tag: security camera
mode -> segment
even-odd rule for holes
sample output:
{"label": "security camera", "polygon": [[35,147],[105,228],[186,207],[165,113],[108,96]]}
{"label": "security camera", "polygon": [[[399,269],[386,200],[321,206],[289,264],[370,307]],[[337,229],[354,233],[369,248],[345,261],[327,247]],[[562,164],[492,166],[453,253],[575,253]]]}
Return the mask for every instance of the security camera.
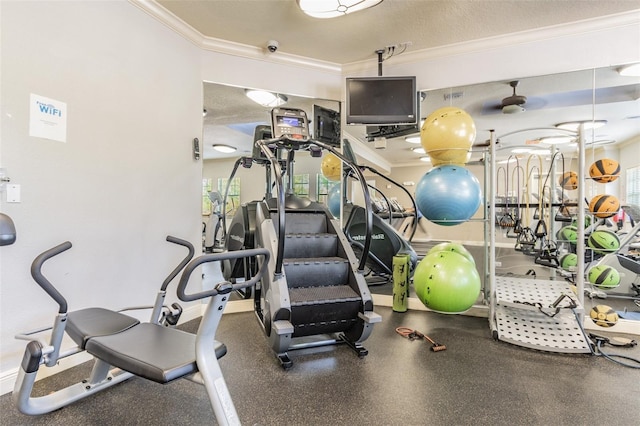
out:
{"label": "security camera", "polygon": [[272,53],[276,52],[279,46],[279,42],[275,40],[269,40],[267,44],[267,49]]}

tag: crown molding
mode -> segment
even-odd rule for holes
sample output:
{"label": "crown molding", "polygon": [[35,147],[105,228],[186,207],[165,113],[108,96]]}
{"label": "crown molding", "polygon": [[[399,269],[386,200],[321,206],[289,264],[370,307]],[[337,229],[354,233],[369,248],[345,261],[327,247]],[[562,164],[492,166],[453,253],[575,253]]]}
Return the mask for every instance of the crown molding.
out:
{"label": "crown molding", "polygon": [[153,0],[129,0],[129,2],[203,50],[251,59],[265,61],[287,65],[313,69],[341,75],[342,68],[339,64],[286,53],[269,54],[263,49],[257,47],[205,36],[172,13]]}
{"label": "crown molding", "polygon": [[[547,40],[623,27],[640,25],[640,9],[594,18],[502,35],[473,40],[404,53],[389,59],[395,65],[410,64],[444,57],[475,53],[522,44]],[[188,40],[198,47],[204,50],[251,59],[320,70],[332,73],[347,75],[373,70],[377,66],[369,60],[358,61],[342,65],[326,61],[322,61],[307,57],[283,53],[269,54],[263,49],[257,47],[205,36],[159,4],[154,0],[127,0],[132,4]]]}
{"label": "crown molding", "polygon": [[[640,25],[640,8],[632,11],[550,26],[503,35],[489,37],[425,49],[412,52],[407,52],[389,59],[395,65],[402,65],[431,60],[444,57],[476,53],[517,45],[554,39],[623,27]],[[377,66],[370,60],[365,60],[344,64],[342,68],[344,75],[356,74],[365,71],[374,70]]]}

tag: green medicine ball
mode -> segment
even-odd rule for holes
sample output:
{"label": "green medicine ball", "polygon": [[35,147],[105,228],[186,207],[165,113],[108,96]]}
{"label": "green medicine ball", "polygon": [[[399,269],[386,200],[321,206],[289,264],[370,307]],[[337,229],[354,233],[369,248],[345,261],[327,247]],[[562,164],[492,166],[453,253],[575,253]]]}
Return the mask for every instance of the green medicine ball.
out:
{"label": "green medicine ball", "polygon": [[619,272],[615,269],[609,266],[603,265],[596,265],[589,270],[588,275],[588,279],[590,283],[599,288],[604,290],[616,288],[620,285],[620,277]]}
{"label": "green medicine ball", "polygon": [[614,232],[607,230],[596,230],[589,235],[587,242],[588,247],[592,248],[595,252],[600,254],[604,254],[615,251],[620,248],[620,241],[618,236]]}
{"label": "green medicine ball", "polygon": [[560,257],[559,262],[561,268],[567,270],[571,269],[576,267],[578,261],[577,254],[573,253],[566,253]]}
{"label": "green medicine ball", "polygon": [[569,225],[562,228],[556,232],[557,241],[565,241],[576,244],[577,239],[577,227]]}

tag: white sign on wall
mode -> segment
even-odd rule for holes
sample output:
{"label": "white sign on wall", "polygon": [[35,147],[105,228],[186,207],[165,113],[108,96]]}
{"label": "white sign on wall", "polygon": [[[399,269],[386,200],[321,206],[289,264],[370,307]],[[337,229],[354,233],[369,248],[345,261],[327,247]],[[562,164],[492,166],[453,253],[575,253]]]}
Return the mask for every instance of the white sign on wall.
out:
{"label": "white sign on wall", "polygon": [[30,121],[29,136],[38,137],[62,142],[66,142],[67,118],[67,107],[66,103],[37,95],[31,93],[30,98]]}

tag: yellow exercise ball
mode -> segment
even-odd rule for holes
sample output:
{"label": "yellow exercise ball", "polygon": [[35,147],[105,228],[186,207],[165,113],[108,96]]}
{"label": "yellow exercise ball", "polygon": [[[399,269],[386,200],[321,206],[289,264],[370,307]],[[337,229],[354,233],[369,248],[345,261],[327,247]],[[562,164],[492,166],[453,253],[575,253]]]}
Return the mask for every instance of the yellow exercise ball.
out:
{"label": "yellow exercise ball", "polygon": [[323,176],[327,179],[331,181],[339,181],[341,177],[341,161],[335,154],[328,152],[330,153],[325,154],[322,160],[321,165],[321,171]]}
{"label": "yellow exercise ball", "polygon": [[443,152],[432,151],[430,154],[430,159],[431,163],[434,167],[442,165],[457,165],[464,166],[469,160],[471,156],[471,151],[459,150],[449,150],[446,154]]}
{"label": "yellow exercise ball", "polygon": [[429,156],[437,162],[444,164],[455,164],[464,165],[468,160],[468,153],[476,137],[476,129],[475,124],[471,116],[462,109],[454,107],[444,107],[436,110],[427,117],[421,129],[421,144]]}

